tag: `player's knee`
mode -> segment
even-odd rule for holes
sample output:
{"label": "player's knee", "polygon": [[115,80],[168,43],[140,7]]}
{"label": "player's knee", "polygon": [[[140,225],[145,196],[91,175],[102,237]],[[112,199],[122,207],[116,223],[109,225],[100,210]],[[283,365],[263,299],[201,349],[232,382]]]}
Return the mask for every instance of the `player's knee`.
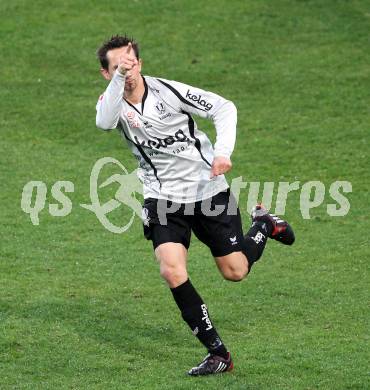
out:
{"label": "player's knee", "polygon": [[160,272],[161,277],[165,280],[168,281],[169,281],[175,278],[176,277],[176,273],[174,268],[170,267],[161,267]]}
{"label": "player's knee", "polygon": [[166,281],[171,288],[179,285],[183,283],[187,280],[187,275],[186,271],[181,268],[177,267],[161,267],[160,272],[161,277]]}
{"label": "player's knee", "polygon": [[228,268],[222,270],[223,278],[229,281],[237,282],[241,281],[245,278],[248,273],[248,268],[247,266],[245,267],[237,267],[239,268],[231,267],[226,267]]}

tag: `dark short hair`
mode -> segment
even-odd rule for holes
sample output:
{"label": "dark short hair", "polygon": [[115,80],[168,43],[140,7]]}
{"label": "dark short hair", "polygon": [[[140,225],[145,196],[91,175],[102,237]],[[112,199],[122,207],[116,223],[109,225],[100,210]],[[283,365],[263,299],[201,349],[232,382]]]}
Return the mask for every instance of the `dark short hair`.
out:
{"label": "dark short hair", "polygon": [[99,60],[101,65],[104,69],[108,70],[109,66],[109,62],[107,56],[107,52],[113,49],[124,47],[131,43],[137,59],[139,59],[139,48],[138,44],[133,37],[129,37],[126,35],[122,36],[118,35],[113,35],[110,39],[103,43],[97,51],[97,56]]}

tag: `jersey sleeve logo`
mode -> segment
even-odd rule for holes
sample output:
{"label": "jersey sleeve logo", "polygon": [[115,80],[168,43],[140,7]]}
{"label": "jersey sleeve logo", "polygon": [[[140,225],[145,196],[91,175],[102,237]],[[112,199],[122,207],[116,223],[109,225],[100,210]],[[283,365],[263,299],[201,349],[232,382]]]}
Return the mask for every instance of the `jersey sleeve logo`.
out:
{"label": "jersey sleeve logo", "polygon": [[186,98],[191,100],[195,102],[202,107],[207,111],[209,111],[213,106],[212,104],[207,102],[206,100],[202,99],[202,95],[191,94],[189,89],[186,94]]}

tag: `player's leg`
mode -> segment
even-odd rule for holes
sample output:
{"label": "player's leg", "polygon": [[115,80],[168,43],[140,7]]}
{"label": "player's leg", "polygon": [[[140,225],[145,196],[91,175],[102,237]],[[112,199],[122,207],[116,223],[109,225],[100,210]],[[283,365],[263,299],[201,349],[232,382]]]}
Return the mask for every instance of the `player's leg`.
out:
{"label": "player's leg", "polygon": [[[219,269],[224,278],[231,281],[241,281],[248,273],[252,263],[256,258],[250,251],[246,251],[241,219],[239,210],[237,206],[236,201],[229,190],[219,193],[210,199],[200,202],[196,208],[196,217],[192,227],[195,234],[198,238],[209,247]],[[214,213],[217,208],[221,212]]]}
{"label": "player's leg", "polygon": [[[280,218],[268,212],[263,206],[257,205],[252,213],[252,223],[246,235],[243,234],[240,212],[235,199],[229,190],[216,195],[209,200],[203,201],[201,207],[195,208],[198,212],[193,229],[198,238],[208,246],[216,260],[216,264],[225,279],[233,281],[240,281],[249,273],[252,266],[262,255],[266,245],[268,238],[272,238],[286,245],[291,245],[294,241],[294,234],[289,224]],[[212,215],[212,211],[218,208],[224,210],[217,215]]]}
{"label": "player's leg", "polygon": [[[233,227],[234,231],[239,232],[240,247],[234,247],[241,250],[229,253],[233,248],[224,247],[224,251],[223,251],[213,249],[213,251],[216,263],[219,270],[225,279],[228,280],[237,282],[243,280],[249,273],[253,265],[262,255],[269,237],[267,223],[253,222],[247,234],[243,236],[241,218],[240,218],[239,209],[237,215],[228,219]],[[218,255],[219,253],[223,254],[222,256]]]}
{"label": "player's leg", "polygon": [[167,283],[170,288],[175,288],[181,285],[188,280],[187,267],[186,269],[187,251],[183,244],[175,242],[167,242],[159,245],[155,250],[155,254],[160,266],[160,273],[162,277]]}
{"label": "player's leg", "polygon": [[[268,238],[274,239],[286,245],[292,245],[295,240],[294,232],[289,224],[281,218],[269,213],[262,205],[258,204],[252,211],[252,223],[248,232],[244,237],[243,246],[242,251],[233,252],[223,256],[215,256],[216,263],[220,271],[225,279],[233,281],[240,281],[248,274],[253,264],[261,257],[266,245]],[[236,231],[241,223],[239,214],[236,219],[232,219]]]}
{"label": "player's leg", "polygon": [[211,356],[218,355],[219,359],[209,359],[203,363],[203,369],[189,372],[192,375],[199,375],[209,373],[218,370],[226,371],[232,369],[232,361],[211,320],[206,305],[192,284],[188,277],[186,266],[187,256],[187,250],[190,244],[191,229],[190,228],[189,219],[181,215],[181,210],[172,215],[167,215],[167,225],[161,225],[156,216],[155,201],[148,201],[143,205],[146,209],[146,225],[144,225],[144,231],[146,238],[152,240],[155,253],[160,265],[160,271],[161,275],[166,281],[170,288],[176,303],[180,310],[183,319],[189,326],[193,333],[206,348]]}
{"label": "player's leg", "polygon": [[[155,250],[155,254],[160,266],[160,273],[169,286],[178,307],[184,320],[188,325],[193,333],[206,348],[209,354],[218,356],[218,359],[212,359],[203,364],[203,369],[194,368],[188,373],[191,375],[200,375],[209,374],[218,369],[223,368],[223,371],[229,370],[233,367],[230,355],[227,351],[209,315],[207,306],[194,287],[188,277],[186,266],[187,254],[187,250],[182,243],[168,242],[159,245]],[[157,226],[157,230],[162,228]]]}
{"label": "player's leg", "polygon": [[249,269],[249,264],[248,260],[246,256],[243,252],[239,251],[240,252],[233,252],[227,255],[215,257],[216,264],[220,272],[225,279],[231,281],[237,282],[242,280],[248,275]]}

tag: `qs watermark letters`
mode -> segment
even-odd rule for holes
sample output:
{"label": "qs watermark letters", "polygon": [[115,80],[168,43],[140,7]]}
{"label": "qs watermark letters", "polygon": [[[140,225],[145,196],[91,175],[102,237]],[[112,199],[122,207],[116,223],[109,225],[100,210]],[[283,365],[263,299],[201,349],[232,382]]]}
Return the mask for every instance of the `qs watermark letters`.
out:
{"label": "qs watermark letters", "polygon": [[[242,177],[237,177],[231,181],[230,188],[234,198],[228,205],[227,211],[228,215],[236,215],[238,205],[241,210],[245,207],[249,211],[261,200],[265,207],[278,215],[283,216],[286,211],[289,195],[293,192],[299,191],[299,210],[303,219],[308,220],[312,218],[313,210],[323,205],[326,199],[330,198],[326,204],[326,213],[331,217],[344,217],[350,212],[350,201],[346,195],[353,191],[351,181],[339,180],[329,184],[316,180],[305,182],[296,181],[290,182],[244,182]],[[150,221],[148,213],[142,206],[136,195],[143,196],[143,185],[138,178],[137,169],[130,173],[119,161],[111,157],[104,157],[96,161],[90,173],[90,204],[81,203],[79,206],[94,213],[97,218],[104,228],[113,233],[120,234],[128,230],[132,224],[136,215],[147,225]],[[42,180],[32,180],[24,185],[21,197],[21,208],[30,218],[32,224],[36,226],[40,224],[40,214],[45,208],[48,197],[48,187]],[[75,192],[74,182],[63,180],[59,180],[54,183],[50,189],[50,197],[54,200],[48,204],[48,211],[51,216],[58,217],[66,217],[73,211],[72,199],[66,194]],[[181,204],[164,200],[158,200],[158,217],[161,224],[166,224],[166,215],[179,209]],[[109,219],[109,213],[120,207],[127,207],[130,211],[130,216],[122,226],[118,226]],[[210,199],[204,199],[201,204],[201,209],[204,215],[215,216],[221,213],[225,206],[219,205],[212,205]],[[118,183],[119,186],[113,198],[104,203],[99,200],[99,191],[113,183]],[[100,184],[99,179],[103,168],[108,165],[112,166],[118,171]],[[185,215],[191,215],[194,211],[194,203],[185,203]],[[242,204],[239,200],[242,194],[247,194],[247,201]],[[184,193],[184,199],[190,194]]]}

